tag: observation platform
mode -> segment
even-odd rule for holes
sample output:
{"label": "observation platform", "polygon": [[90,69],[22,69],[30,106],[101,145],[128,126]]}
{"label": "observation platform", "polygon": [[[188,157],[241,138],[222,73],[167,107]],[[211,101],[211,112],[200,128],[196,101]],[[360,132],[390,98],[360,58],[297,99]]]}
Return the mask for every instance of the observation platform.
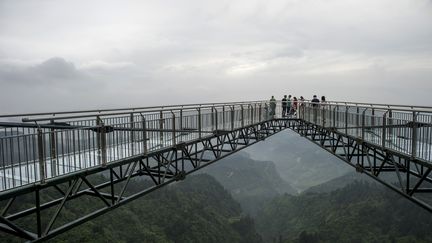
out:
{"label": "observation platform", "polygon": [[[432,175],[432,107],[344,102],[329,102],[316,104],[306,101],[298,104],[295,114],[282,115],[282,104],[265,101],[178,105],[158,107],[150,107],[4,115],[0,116],[0,200],[6,201],[0,221],[0,230],[33,241],[48,239],[90,219],[174,181],[184,179],[186,175],[266,138],[285,129],[291,129],[315,143],[350,165],[429,211],[432,212]],[[103,207],[72,222],[53,228],[54,224],[66,202],[82,196],[91,196],[103,202]],[[145,176],[154,182],[154,186],[130,195],[126,195],[130,178]],[[33,193],[36,198],[34,207],[14,211],[10,210],[16,198]],[[23,229],[13,221],[36,214],[36,230]],[[40,202],[40,191],[52,189],[59,191],[59,198],[48,202]],[[42,223],[41,210],[57,207],[56,212],[47,223]],[[89,176],[103,174],[106,181],[98,184],[90,181]],[[383,172],[394,174],[394,179],[389,181],[382,177]],[[116,192],[113,185],[121,185],[122,189]]]}

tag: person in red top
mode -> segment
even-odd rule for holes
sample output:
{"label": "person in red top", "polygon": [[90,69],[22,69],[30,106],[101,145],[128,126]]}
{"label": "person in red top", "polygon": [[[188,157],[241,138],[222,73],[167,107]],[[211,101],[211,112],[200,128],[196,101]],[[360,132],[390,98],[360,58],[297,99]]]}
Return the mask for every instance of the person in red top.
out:
{"label": "person in red top", "polygon": [[298,101],[296,97],[293,98],[292,109],[292,114],[294,114],[295,116],[296,112],[298,105]]}

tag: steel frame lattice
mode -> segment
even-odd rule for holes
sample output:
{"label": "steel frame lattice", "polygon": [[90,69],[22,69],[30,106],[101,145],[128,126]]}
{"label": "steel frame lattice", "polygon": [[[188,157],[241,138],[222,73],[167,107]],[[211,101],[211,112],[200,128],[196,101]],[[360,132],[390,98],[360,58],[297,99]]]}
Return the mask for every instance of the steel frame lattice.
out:
{"label": "steel frame lattice", "polygon": [[[65,178],[37,185],[30,190],[22,190],[9,199],[2,212],[0,230],[27,240],[36,242],[49,239],[68,230],[155,190],[176,181],[185,179],[186,175],[194,172],[229,155],[258,142],[290,126],[296,119],[290,120],[271,120],[247,126],[232,131],[228,130],[215,130],[213,134],[187,143],[180,143],[173,147],[159,150],[143,156],[139,156],[114,164],[108,164],[103,168],[97,168],[75,175],[71,175]],[[77,200],[85,196],[94,197],[102,201],[102,206],[72,221],[56,227],[54,226],[62,211],[70,201]],[[144,189],[127,195],[128,187],[132,178],[146,176],[152,181],[153,185]],[[25,195],[34,195],[34,206],[13,212],[9,211],[16,198]],[[34,215],[33,219],[36,226],[36,233],[17,225],[14,221]],[[59,192],[59,198],[41,203],[42,194],[48,190],[55,190]],[[92,175],[109,171],[109,176],[105,176],[106,180],[97,184],[92,183],[89,179]],[[43,217],[41,213],[50,209],[55,211],[48,217]],[[114,189],[121,183],[119,190]]]}
{"label": "steel frame lattice", "polygon": [[[349,136],[344,133],[331,128],[326,128],[300,119],[294,126],[289,127],[301,135],[345,162],[356,169],[357,172],[365,174],[406,198],[412,201],[432,213],[432,198],[418,196],[423,193],[432,193],[432,188],[431,165],[419,160],[414,160],[408,156],[393,151],[389,149],[384,149],[380,146],[375,145],[355,137]],[[387,178],[389,173],[393,175],[393,179]],[[384,178],[385,173],[387,177]]]}
{"label": "steel frame lattice", "polygon": [[[318,105],[306,101],[298,104],[297,110],[286,117],[280,104],[262,101],[210,104],[195,104],[178,106],[154,107],[9,115],[0,116],[14,121],[0,121],[0,161],[0,199],[3,203],[0,218],[0,231],[31,241],[41,241],[46,240],[166,185],[185,178],[189,174],[281,131],[289,128],[318,145],[355,168],[357,172],[365,174],[430,212],[432,208],[432,108],[345,102],[329,102]],[[95,201],[75,219],[64,219],[61,213],[83,197]],[[48,199],[45,194],[57,193],[58,197]],[[32,203],[22,204],[22,198]],[[17,122],[17,118],[22,118],[22,122]]]}

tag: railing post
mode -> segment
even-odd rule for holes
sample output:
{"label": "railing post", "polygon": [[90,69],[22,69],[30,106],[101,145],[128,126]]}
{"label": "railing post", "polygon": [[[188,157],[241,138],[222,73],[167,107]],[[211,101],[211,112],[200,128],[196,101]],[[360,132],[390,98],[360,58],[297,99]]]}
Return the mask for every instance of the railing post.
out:
{"label": "railing post", "polygon": [[253,122],[251,123],[257,122],[256,121],[255,118],[257,113],[256,109],[257,110],[256,106],[257,108],[256,102],[254,105],[254,109],[253,107],[254,111],[253,113],[252,120]]}
{"label": "railing post", "polygon": [[39,166],[39,173],[41,185],[45,183],[46,176],[45,169],[45,162],[44,149],[44,145],[43,132],[41,128],[39,128],[37,129],[38,135],[37,134],[38,142],[38,148]]}
{"label": "railing post", "polygon": [[326,120],[325,117],[326,113],[325,112],[325,107],[323,106],[321,106],[321,110],[322,122],[322,127],[325,127]]}
{"label": "railing post", "polygon": [[382,124],[383,122],[382,126],[383,124],[382,133],[382,147],[385,148],[386,146],[386,120],[388,111],[386,111],[383,115],[383,120]]}
{"label": "railing post", "polygon": [[349,108],[348,106],[344,107],[346,108],[345,115],[345,134],[348,135],[348,114]]}
{"label": "railing post", "polygon": [[161,109],[160,113],[159,122],[159,127],[160,131],[159,133],[161,146],[163,146],[163,140],[164,142],[163,136],[164,136],[163,132],[164,122],[163,116],[163,112]]}
{"label": "railing post", "polygon": [[223,104],[222,109],[222,124],[223,128],[221,129],[225,130],[225,107]]}
{"label": "railing post", "polygon": [[260,118],[258,118],[259,122],[263,121],[262,114],[262,105],[260,102],[259,107],[259,113],[258,117]]}
{"label": "railing post", "polygon": [[143,137],[143,150],[144,154],[147,154],[148,153],[147,140],[147,131],[146,120],[144,116],[142,115],[141,114],[142,118],[142,123],[143,135],[142,133]]}
{"label": "railing post", "polygon": [[106,150],[106,128],[105,128],[103,120],[98,116],[96,118],[97,131],[98,153],[98,158],[100,163],[103,167],[106,166],[107,161]]}
{"label": "railing post", "polygon": [[[56,142],[57,142],[55,129],[53,127],[50,132],[50,143],[51,161],[51,176],[56,176],[57,172],[57,168],[58,166],[56,152],[57,154],[56,147]],[[51,120],[51,124],[53,124],[55,120]]]}
{"label": "railing post", "polygon": [[391,109],[387,110],[389,111],[388,115],[389,121],[388,120],[389,129],[388,127],[389,133],[389,134],[392,138],[393,133],[393,129],[392,124],[393,126],[393,120],[392,111]]}
{"label": "railing post", "polygon": [[250,120],[250,125],[253,124],[253,112],[254,110],[252,104],[249,104],[248,106],[250,109],[250,114],[248,111],[248,113],[250,117],[251,118],[247,120]]}
{"label": "railing post", "polygon": [[413,112],[412,127],[412,138],[411,155],[412,159],[416,158],[417,156],[417,121],[417,114],[414,110]]}
{"label": "railing post", "polygon": [[360,111],[358,105],[356,108],[356,128],[357,126],[356,131],[356,136],[358,136],[359,132],[358,133],[358,128],[360,125]]}
{"label": "railing post", "polygon": [[201,121],[202,123],[201,119],[202,121],[201,116],[201,107],[199,107],[198,110],[198,118],[197,116],[198,122],[198,130],[199,138],[201,138],[202,134],[201,135],[202,131],[202,126]]}
{"label": "railing post", "polygon": [[336,123],[338,119],[339,115],[339,105],[336,105],[333,110],[333,127],[336,128]]}
{"label": "railing post", "polygon": [[241,106],[241,126],[243,129],[244,125],[244,109],[243,104],[239,105]]}
{"label": "railing post", "polygon": [[215,123],[214,116],[215,118],[214,112],[215,108],[216,107],[212,106],[211,111],[211,126],[212,130],[215,130]]}
{"label": "railing post", "polygon": [[366,107],[362,113],[362,124],[361,133],[361,137],[364,141],[365,135],[365,114],[367,110],[367,109]]}
{"label": "railing post", "polygon": [[106,128],[103,121],[102,123],[101,121],[101,131],[100,135],[101,137],[102,155],[102,166],[105,167],[107,163],[107,158],[106,141]]}
{"label": "railing post", "polygon": [[176,118],[174,113],[175,112],[171,111],[172,115],[172,146],[175,146],[176,144],[176,128],[175,124],[176,126],[175,118]]}
{"label": "railing post", "polygon": [[231,106],[231,129],[233,132],[234,128],[235,116],[234,106]]}
{"label": "railing post", "polygon": [[179,125],[179,129],[182,130],[183,130],[183,105],[180,109]]}
{"label": "railing post", "polygon": [[214,116],[215,122],[215,130],[218,130],[218,112],[216,107],[214,107],[215,114],[214,112],[215,118]]}
{"label": "railing post", "polygon": [[131,150],[131,154],[134,155],[134,126],[135,128],[134,121],[134,115],[132,112],[130,115],[130,134]]}

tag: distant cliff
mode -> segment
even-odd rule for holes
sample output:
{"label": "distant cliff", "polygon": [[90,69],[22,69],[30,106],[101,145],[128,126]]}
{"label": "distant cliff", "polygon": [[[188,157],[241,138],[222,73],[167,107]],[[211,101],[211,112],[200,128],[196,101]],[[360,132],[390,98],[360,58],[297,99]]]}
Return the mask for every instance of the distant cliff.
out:
{"label": "distant cliff", "polygon": [[233,198],[239,202],[246,213],[253,215],[260,209],[263,204],[277,196],[287,193],[290,194],[297,194],[296,190],[288,183],[282,179],[277,171],[273,162],[269,161],[257,161],[250,158],[249,155],[243,152],[239,152],[228,157],[204,169],[203,172],[211,175],[232,194]]}

